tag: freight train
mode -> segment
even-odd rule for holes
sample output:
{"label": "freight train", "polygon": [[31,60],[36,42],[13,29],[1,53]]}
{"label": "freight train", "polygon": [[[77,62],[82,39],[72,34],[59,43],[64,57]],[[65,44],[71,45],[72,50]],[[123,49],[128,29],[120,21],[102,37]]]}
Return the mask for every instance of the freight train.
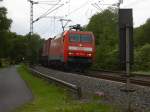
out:
{"label": "freight train", "polygon": [[50,38],[45,41],[43,47],[41,57],[41,61],[42,65],[47,66],[57,66],[61,67],[65,69],[79,69],[84,70],[92,65],[93,62],[95,57],[95,50],[96,52],[95,45],[95,38],[92,32],[81,31],[79,30],[79,26],[75,27],[73,27],[70,29],[61,33],[53,38]]}

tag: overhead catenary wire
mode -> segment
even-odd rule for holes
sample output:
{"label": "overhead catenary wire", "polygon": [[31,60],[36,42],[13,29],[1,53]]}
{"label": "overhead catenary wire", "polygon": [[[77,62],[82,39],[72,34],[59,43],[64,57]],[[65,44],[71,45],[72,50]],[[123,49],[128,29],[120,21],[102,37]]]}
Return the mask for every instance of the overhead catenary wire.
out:
{"label": "overhead catenary wire", "polygon": [[99,10],[99,8],[93,4],[91,4],[92,6],[98,10]]}
{"label": "overhead catenary wire", "polygon": [[61,4],[61,5],[55,8],[46,14],[42,16],[45,17],[56,10],[63,6],[65,4]]}
{"label": "overhead catenary wire", "polygon": [[91,4],[93,7],[100,11],[104,11],[96,5],[95,4]]}
{"label": "overhead catenary wire", "polygon": [[60,5],[62,4],[52,3],[41,3],[39,4],[48,5],[56,5],[54,6],[59,5]]}
{"label": "overhead catenary wire", "polygon": [[[57,16],[49,16],[43,19],[50,19],[50,28],[49,26],[47,27],[43,27],[41,34],[42,35],[49,34],[47,35],[52,36],[52,32],[55,33],[55,21],[56,19],[60,19],[62,17],[60,16],[61,17]],[[40,31],[41,31],[41,30],[40,29]]]}
{"label": "overhead catenary wire", "polygon": [[82,4],[77,8],[73,10],[69,13],[65,16],[68,16],[76,12],[86,6],[87,6],[89,1],[87,1]]}
{"label": "overhead catenary wire", "polygon": [[95,2],[95,6],[96,6],[102,11],[104,10],[96,3]]}
{"label": "overhead catenary wire", "polygon": [[39,17],[35,20],[33,21],[35,22],[42,18],[46,17],[48,15],[56,10],[64,5],[64,4],[61,5],[55,8],[46,14],[43,15]]}
{"label": "overhead catenary wire", "polygon": [[[70,11],[70,9],[73,9],[69,7],[71,7],[70,4],[71,6],[70,1],[72,0],[66,0],[68,1],[63,4],[59,4],[61,0],[57,0],[59,1],[57,3],[53,2],[55,3],[50,2],[52,3],[43,2],[40,4],[54,5],[43,14],[37,18],[34,22],[35,22],[42,18],[48,18],[49,13],[50,14],[61,7],[67,4],[68,4],[68,11],[65,11],[69,13],[68,14],[67,13],[65,17],[65,14],[62,18],[69,16],[72,14],[73,14],[78,11],[84,8],[85,6],[90,5],[92,4],[90,3],[91,4],[87,3],[91,1],[87,0],[82,4],[76,8]],[[97,8],[98,10],[103,11],[103,10],[99,5],[101,4],[95,3],[93,7]],[[55,22],[56,21],[53,21],[53,25]]]}
{"label": "overhead catenary wire", "polygon": [[[43,17],[57,5],[53,5],[50,9],[48,9],[45,13],[40,16],[39,17],[39,18]],[[55,4],[59,4],[61,1],[62,0],[60,0]]]}
{"label": "overhead catenary wire", "polygon": [[[56,2],[56,0],[51,0],[53,1],[37,1],[39,2],[43,3],[41,2],[45,3]],[[59,1],[60,0],[58,0],[58,1]]]}

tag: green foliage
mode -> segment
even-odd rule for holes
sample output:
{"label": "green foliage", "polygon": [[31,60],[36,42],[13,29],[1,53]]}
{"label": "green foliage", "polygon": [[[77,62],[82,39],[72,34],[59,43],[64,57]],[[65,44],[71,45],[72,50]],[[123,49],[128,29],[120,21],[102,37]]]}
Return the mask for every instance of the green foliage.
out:
{"label": "green foliage", "polygon": [[135,41],[135,45],[136,47],[140,47],[148,43],[150,43],[150,36],[149,38],[150,34],[150,19],[148,19],[146,23],[143,25],[142,25],[139,27],[135,29],[135,34],[134,32],[135,35],[135,39],[134,37]]}
{"label": "green foliage", "polygon": [[117,57],[118,51],[118,35],[117,18],[117,14],[115,10],[113,9],[108,9],[100,13],[99,13],[93,16],[92,17],[89,23],[86,28],[86,30],[91,31],[93,32],[96,38],[96,62],[94,66],[95,68],[95,66],[102,69],[117,69],[117,67],[113,65],[118,65],[118,55]]}
{"label": "green foliage", "polygon": [[[11,63],[18,63],[22,61],[27,61],[32,63],[36,63],[38,61],[39,53],[39,49],[41,49],[43,40],[41,39],[39,35],[35,34],[31,35],[33,36],[28,35],[24,36],[20,35],[18,35],[15,33],[9,31],[10,26],[12,21],[11,20],[7,18],[6,13],[7,15],[7,11],[6,8],[2,7],[0,7],[0,59],[6,59],[11,61]],[[0,66],[2,66],[2,62],[0,62]]]}
{"label": "green foliage", "polygon": [[143,70],[150,70],[150,44],[146,44],[144,45],[138,49],[137,50],[135,54],[136,58],[135,56],[135,60],[136,64],[135,63],[136,69]]}
{"label": "green foliage", "polygon": [[2,7],[0,7],[0,32],[4,31],[8,31],[10,27],[12,21],[6,17],[7,12],[6,8]]}
{"label": "green foliage", "polygon": [[44,40],[41,39],[39,35],[35,34],[31,35],[33,36],[27,35],[26,36],[27,40],[28,38],[27,43],[28,43],[27,46],[28,44],[27,49],[27,53],[26,51],[27,55],[27,59],[33,64],[38,62],[40,54],[39,53],[41,52],[39,52],[42,47]]}
{"label": "green foliage", "polygon": [[[95,14],[90,20],[90,21],[87,26],[84,26],[84,30],[93,32],[96,38],[96,59],[95,63],[93,67],[104,69],[117,70],[120,68],[119,65],[119,56],[118,49],[119,45],[118,30],[118,19],[117,10],[115,9],[109,8],[100,13]],[[12,21],[12,20],[7,18],[7,9],[3,7],[0,7],[0,60],[3,59],[7,61],[5,62],[11,61],[11,63],[18,63],[22,61],[26,61],[31,63],[33,64],[38,62],[39,55],[39,51],[42,47],[43,41],[40,37],[40,36],[36,34],[30,35],[29,34],[24,36],[9,31]],[[135,60],[134,69],[136,70],[140,69],[141,70],[148,70],[150,69],[149,60],[149,54],[148,49],[149,51],[150,37],[149,39],[150,33],[150,19],[148,19],[146,23],[137,28],[134,29],[134,42]],[[0,66],[2,66],[4,61],[0,62]]]}
{"label": "green foliage", "polygon": [[8,39],[6,38],[7,34],[8,31],[9,33],[9,29],[12,21],[6,17],[7,12],[6,8],[2,7],[0,7],[0,58],[5,57],[7,54],[6,47],[7,49],[8,42],[7,44]]}
{"label": "green foliage", "polygon": [[149,39],[150,35],[150,19],[148,19],[146,23],[137,28],[135,28],[134,33],[135,50],[135,62],[134,69],[137,70],[144,70],[149,71],[150,69],[150,37]]}
{"label": "green foliage", "polygon": [[[115,9],[108,9],[106,10],[105,10],[101,13],[96,14],[91,18],[89,23],[86,27],[85,30],[92,31],[94,34],[96,38],[96,61],[93,67],[95,68],[104,69],[115,70],[119,70],[119,51],[118,47],[119,47],[118,28],[117,20],[118,16]],[[149,39],[150,33],[150,19],[148,19],[146,23],[137,28],[134,29],[134,48],[135,54],[134,52],[135,58],[135,63],[133,69],[136,70],[149,70],[150,68],[150,46],[149,48],[150,42],[150,37]]]}

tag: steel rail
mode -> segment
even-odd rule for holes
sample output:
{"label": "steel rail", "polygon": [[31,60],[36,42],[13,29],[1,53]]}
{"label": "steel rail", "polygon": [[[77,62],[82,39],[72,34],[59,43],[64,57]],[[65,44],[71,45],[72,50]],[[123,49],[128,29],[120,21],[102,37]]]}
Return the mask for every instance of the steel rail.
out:
{"label": "steel rail", "polygon": [[[98,78],[110,80],[115,81],[126,83],[126,78],[127,78],[124,74],[126,73],[121,72],[117,72],[103,71],[95,71],[95,70],[93,71],[98,73],[94,73],[84,74],[85,75],[89,75],[87,76]],[[146,78],[144,79],[150,78],[150,76],[145,75],[143,76],[139,74],[138,75],[136,74],[131,74],[131,75],[130,79],[132,84],[141,85],[142,86],[146,86],[150,87],[150,80],[145,80],[142,78]],[[117,73],[117,75],[114,75],[114,73]],[[103,74],[104,73],[106,74]],[[136,77],[137,76],[139,77]]]}
{"label": "steel rail", "polygon": [[[41,77],[44,78],[49,81],[52,80],[50,81],[54,81],[67,87],[71,89],[71,90],[75,90],[75,91],[77,94],[79,98],[79,100],[82,96],[81,87],[78,86],[64,81],[50,76],[44,74],[32,68],[29,68],[29,70],[33,73],[37,74]],[[37,75],[36,74],[36,76],[37,76]]]}
{"label": "steel rail", "polygon": [[[92,73],[86,72],[88,73],[81,73],[77,72],[79,73],[74,72],[72,73],[76,73],[78,75],[84,75],[90,77],[92,77],[100,79],[109,80],[119,82],[126,83],[127,76],[126,78],[125,73],[126,72],[117,72],[111,71],[113,72],[109,71],[94,70],[92,71],[93,70],[89,71]],[[150,80],[149,81],[148,78],[149,78],[150,79],[150,76],[148,77],[147,74],[145,78],[145,76],[136,75],[138,76],[134,75],[132,75],[130,78],[131,83],[134,84],[142,86],[145,86],[150,87]]]}
{"label": "steel rail", "polygon": [[[124,71],[114,71],[110,70],[96,69],[91,69],[91,71],[102,72],[110,73],[121,74],[126,74],[126,72]],[[131,72],[132,77],[133,76],[146,77],[150,77],[150,73],[149,75],[147,74],[141,73],[137,73]]]}

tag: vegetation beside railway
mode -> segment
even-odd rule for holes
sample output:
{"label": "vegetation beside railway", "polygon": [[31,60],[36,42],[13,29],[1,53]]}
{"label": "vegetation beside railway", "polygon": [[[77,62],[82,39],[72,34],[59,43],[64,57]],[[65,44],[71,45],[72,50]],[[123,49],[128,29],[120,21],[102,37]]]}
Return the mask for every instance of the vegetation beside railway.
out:
{"label": "vegetation beside railway", "polygon": [[[117,10],[115,9],[109,8],[111,9],[107,9],[100,13],[98,13],[92,16],[88,24],[85,28],[85,30],[92,31],[94,34],[96,38],[96,62],[94,66],[92,67],[108,70],[119,70],[119,50],[118,23],[118,17]],[[149,39],[150,31],[150,19],[148,19],[144,24],[138,27],[134,28],[134,58],[135,56],[133,70],[136,71],[149,71],[150,69],[150,37]]]}
{"label": "vegetation beside railway", "polygon": [[43,39],[37,34],[32,35],[32,36],[28,34],[26,35],[19,35],[14,32],[12,32],[10,31],[12,20],[8,18],[7,17],[7,9],[3,7],[0,7],[0,67],[4,67],[10,64],[14,64],[19,63],[23,61],[27,62],[36,63],[38,59],[39,55],[39,51],[42,46]]}
{"label": "vegetation beside railway", "polygon": [[[110,8],[96,14],[91,17],[89,22],[84,29],[93,32],[96,38],[96,62],[94,66],[92,67],[108,70],[118,70],[119,68],[119,55],[118,49],[119,45],[118,32],[118,19],[117,10],[115,9]],[[5,66],[10,64],[14,64],[19,63],[23,61],[27,62],[36,63],[38,62],[39,55],[39,51],[41,48],[43,40],[39,35],[35,34],[32,35],[32,36],[28,34],[24,35],[19,35],[15,33],[10,31],[12,20],[7,17],[7,9],[3,7],[0,7],[0,67]],[[134,28],[134,51],[135,63],[133,69],[136,71],[149,71],[150,69],[150,38],[149,39],[150,31],[150,19],[148,19],[145,24],[142,25],[136,28]]]}
{"label": "vegetation beside railway", "polygon": [[34,97],[33,101],[27,104],[22,107],[17,109],[16,112],[42,112],[40,111],[45,112],[114,112],[111,106],[107,106],[99,103],[95,101],[89,102],[85,102],[74,100],[68,95],[67,91],[53,84],[49,84],[49,83],[36,77],[32,76],[30,72],[28,71],[26,66],[22,65],[18,68],[18,71],[21,75],[24,80],[25,80],[32,91]]}

